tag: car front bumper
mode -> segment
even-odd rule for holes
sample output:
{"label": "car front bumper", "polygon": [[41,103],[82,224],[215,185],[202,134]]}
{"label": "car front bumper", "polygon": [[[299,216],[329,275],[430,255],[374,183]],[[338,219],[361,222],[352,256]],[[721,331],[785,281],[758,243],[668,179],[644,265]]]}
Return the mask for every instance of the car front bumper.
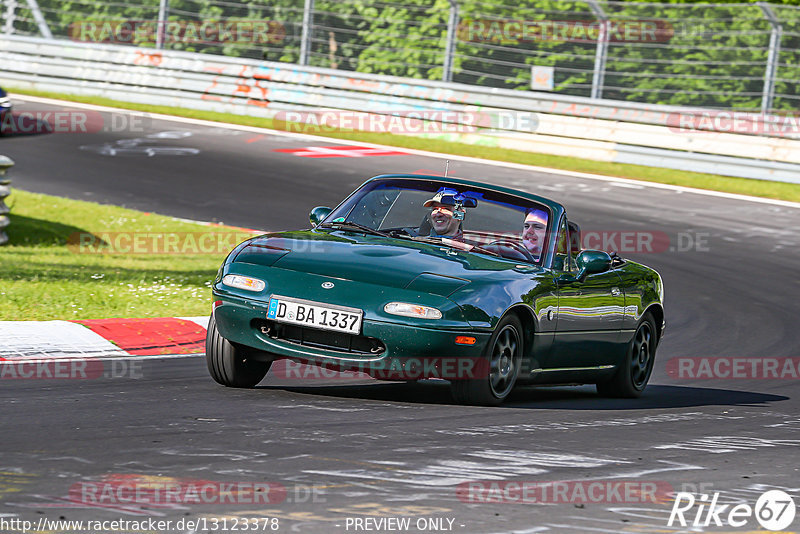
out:
{"label": "car front bumper", "polygon": [[[268,305],[264,302],[215,294],[215,300],[222,301],[214,309],[217,327],[221,335],[229,341],[264,351],[263,355],[254,357],[269,360],[284,358],[343,371],[352,370],[363,372],[379,378],[395,379],[414,378],[442,378],[446,379],[473,378],[475,372],[482,372],[484,348],[492,333],[472,330],[466,325],[464,329],[423,327],[364,319],[359,337],[379,341],[382,349],[380,353],[350,352],[345,348],[313,346],[275,336],[273,330],[267,333],[269,323],[266,319]],[[460,336],[475,338],[474,344],[458,344],[455,339]]]}

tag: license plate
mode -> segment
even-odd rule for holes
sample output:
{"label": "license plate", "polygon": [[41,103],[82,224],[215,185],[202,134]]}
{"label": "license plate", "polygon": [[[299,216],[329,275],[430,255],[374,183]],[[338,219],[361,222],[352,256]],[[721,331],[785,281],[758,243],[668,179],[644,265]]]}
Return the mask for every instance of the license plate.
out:
{"label": "license plate", "polygon": [[308,327],[359,335],[363,314],[363,310],[319,303],[283,296],[273,296],[270,300],[267,318],[279,322],[302,325]]}

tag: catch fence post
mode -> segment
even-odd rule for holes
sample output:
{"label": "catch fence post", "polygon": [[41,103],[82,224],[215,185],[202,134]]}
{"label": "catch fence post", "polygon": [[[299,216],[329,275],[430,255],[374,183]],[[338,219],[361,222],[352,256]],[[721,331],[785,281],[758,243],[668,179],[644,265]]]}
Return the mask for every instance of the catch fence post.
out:
{"label": "catch fence post", "polygon": [[302,24],[301,44],[299,60],[299,64],[303,66],[308,65],[308,59],[310,54],[311,42],[311,38],[313,30],[313,20],[314,0],[305,0]]}
{"label": "catch fence post", "polygon": [[762,93],[761,114],[767,114],[772,109],[775,89],[775,80],[782,33],[782,27],[772,8],[767,3],[761,2],[757,2],[767,20],[771,24],[771,29],[767,61],[764,77],[764,81]]}
{"label": "catch fence post", "polygon": [[165,44],[166,28],[169,6],[169,0],[160,0],[156,33],[156,49],[163,49]]}
{"label": "catch fence post", "polygon": [[600,23],[598,35],[598,39],[595,56],[594,67],[591,91],[590,95],[592,99],[598,99],[602,97],[607,56],[608,42],[608,17],[600,6],[597,0],[586,0],[589,6]]}
{"label": "catch fence post", "polygon": [[3,29],[3,33],[7,35],[13,35],[15,30],[14,26],[16,18],[17,0],[6,0],[5,3],[6,7],[5,12]]}
{"label": "catch fence post", "polygon": [[452,81],[453,60],[455,51],[455,43],[457,35],[458,17],[459,19],[457,0],[449,0],[450,4],[449,16],[446,39],[442,80],[446,82]]}

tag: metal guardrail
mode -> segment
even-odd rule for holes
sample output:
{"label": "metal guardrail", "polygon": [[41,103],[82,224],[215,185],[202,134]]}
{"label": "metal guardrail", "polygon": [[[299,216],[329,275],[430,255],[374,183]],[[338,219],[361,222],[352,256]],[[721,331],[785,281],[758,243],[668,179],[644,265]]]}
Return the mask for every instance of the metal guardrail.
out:
{"label": "metal guardrail", "polygon": [[[452,112],[456,125],[465,123],[456,115],[489,117],[489,122],[503,116],[535,118],[458,134],[420,134],[463,142],[553,154],[574,155],[596,160],[631,163],[752,178],[800,183],[800,137],[796,131],[779,137],[713,131],[713,121],[684,132],[675,127],[682,114],[695,114],[693,109],[571,97],[375,75],[193,53],[15,37],[0,37],[0,75],[9,85],[61,92],[98,95],[121,100],[274,118],[290,110],[312,113],[330,110],[387,116],[411,112]],[[747,114],[740,119],[755,130],[781,118]]]}
{"label": "metal guardrail", "polygon": [[14,161],[6,156],[0,155],[0,246],[5,245],[8,241],[8,237],[5,233],[5,229],[9,226],[10,220],[8,216],[10,209],[4,202],[5,198],[9,196],[11,191],[10,186],[11,180],[5,177],[7,170],[14,165]]}
{"label": "metal guardrail", "polygon": [[[671,115],[698,110],[694,108],[567,96],[541,92],[529,92],[370,74],[258,61],[249,59],[174,51],[160,51],[151,49],[50,40],[35,38],[0,36],[0,46],[6,58],[16,52],[18,61],[31,61],[31,55],[46,59],[63,59],[66,67],[70,59],[99,63],[119,63],[107,67],[122,72],[124,68],[145,67],[152,76],[168,74],[158,70],[179,71],[182,77],[189,77],[193,74],[203,74],[216,73],[224,80],[234,83],[239,78],[256,78],[262,86],[268,82],[347,91],[349,96],[366,93],[366,100],[372,101],[370,93],[384,96],[407,97],[417,100],[416,104],[423,100],[459,104],[483,106],[513,110],[640,123],[666,125]],[[769,115],[748,114],[749,120],[775,122],[777,117]],[[51,72],[39,72],[40,77],[55,77]],[[205,92],[205,86],[190,89]],[[160,86],[169,88],[169,82],[163,81]],[[3,70],[13,70],[3,64]]]}

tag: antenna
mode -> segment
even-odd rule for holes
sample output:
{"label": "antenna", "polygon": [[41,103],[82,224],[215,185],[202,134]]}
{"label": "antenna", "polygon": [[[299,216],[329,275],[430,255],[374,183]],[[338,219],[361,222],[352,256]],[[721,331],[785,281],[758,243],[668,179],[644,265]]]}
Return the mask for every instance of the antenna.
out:
{"label": "antenna", "polygon": [[446,178],[448,174],[450,160],[446,160],[446,166],[444,176]]}

